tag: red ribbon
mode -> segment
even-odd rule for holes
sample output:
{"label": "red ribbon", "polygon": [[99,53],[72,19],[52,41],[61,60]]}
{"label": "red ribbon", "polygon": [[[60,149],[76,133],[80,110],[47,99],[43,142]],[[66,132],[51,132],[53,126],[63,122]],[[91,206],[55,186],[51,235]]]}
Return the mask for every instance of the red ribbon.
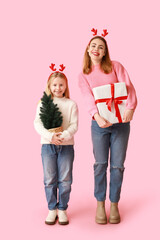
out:
{"label": "red ribbon", "polygon": [[123,96],[115,98],[114,97],[114,84],[110,84],[111,86],[111,98],[99,99],[98,98],[95,102],[96,104],[99,103],[106,102],[106,105],[108,105],[108,109],[111,113],[111,105],[113,101],[115,108],[116,116],[118,119],[119,123],[123,122],[122,121],[122,120],[119,109],[118,104],[120,104],[124,101],[121,100],[126,100],[127,98],[127,96]]}

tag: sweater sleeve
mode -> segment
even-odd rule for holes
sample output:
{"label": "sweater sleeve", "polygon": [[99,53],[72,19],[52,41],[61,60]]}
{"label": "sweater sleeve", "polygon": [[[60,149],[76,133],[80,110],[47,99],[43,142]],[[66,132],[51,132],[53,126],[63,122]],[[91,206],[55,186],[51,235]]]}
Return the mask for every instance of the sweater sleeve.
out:
{"label": "sweater sleeve", "polygon": [[135,110],[135,109],[137,105],[137,101],[136,92],[134,87],[126,70],[123,66],[123,65],[118,62],[113,62],[114,64],[114,69],[117,76],[118,81],[121,82],[125,82],[126,84],[128,96],[126,103],[126,107],[127,109],[131,109]]}
{"label": "sweater sleeve", "polygon": [[78,79],[79,80],[78,83],[80,89],[85,103],[85,107],[86,106],[89,113],[93,118],[94,114],[98,112],[97,106],[96,106],[94,97],[91,89],[83,73],[80,73]]}
{"label": "sweater sleeve", "polygon": [[37,107],[36,116],[34,121],[34,125],[35,129],[37,132],[39,134],[44,138],[49,141],[51,142],[52,138],[52,137],[54,133],[49,132],[46,128],[44,128],[43,124],[40,118],[40,107],[42,106],[41,102],[40,102]]}
{"label": "sweater sleeve", "polygon": [[71,108],[70,118],[70,122],[69,127],[65,130],[64,130],[60,136],[62,139],[63,137],[65,141],[67,141],[72,138],[75,133],[77,132],[78,126],[78,109],[76,103],[74,103]]}

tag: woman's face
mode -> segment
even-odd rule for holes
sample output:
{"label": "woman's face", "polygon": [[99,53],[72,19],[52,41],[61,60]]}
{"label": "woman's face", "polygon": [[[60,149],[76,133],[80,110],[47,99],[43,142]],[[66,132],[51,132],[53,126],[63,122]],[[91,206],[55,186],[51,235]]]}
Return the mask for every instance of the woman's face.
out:
{"label": "woman's face", "polygon": [[103,57],[104,55],[105,57],[105,53],[106,51],[104,42],[101,39],[97,38],[95,39],[93,39],[90,44],[88,48],[88,52],[92,62],[94,63],[92,64],[97,64],[101,62]]}
{"label": "woman's face", "polygon": [[65,93],[66,87],[66,81],[65,79],[60,77],[57,77],[53,79],[50,86],[50,89],[54,96],[60,98],[64,96],[63,94]]}

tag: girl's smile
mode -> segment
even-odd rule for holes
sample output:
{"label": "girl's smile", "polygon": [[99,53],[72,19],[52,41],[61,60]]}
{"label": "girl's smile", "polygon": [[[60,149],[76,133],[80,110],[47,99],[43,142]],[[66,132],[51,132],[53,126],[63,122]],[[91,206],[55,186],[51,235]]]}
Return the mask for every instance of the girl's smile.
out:
{"label": "girl's smile", "polygon": [[50,89],[54,96],[60,98],[62,98],[64,95],[66,88],[66,80],[64,78],[58,77],[56,79],[55,77],[52,81],[51,86],[50,84]]}

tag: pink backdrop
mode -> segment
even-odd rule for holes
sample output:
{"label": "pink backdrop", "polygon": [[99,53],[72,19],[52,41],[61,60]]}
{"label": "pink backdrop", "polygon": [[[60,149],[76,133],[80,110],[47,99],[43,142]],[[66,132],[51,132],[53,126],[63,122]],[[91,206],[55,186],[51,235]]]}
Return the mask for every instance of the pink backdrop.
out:
{"label": "pink backdrop", "polygon": [[[159,48],[160,38],[158,34],[159,24],[159,0],[130,0],[113,1],[103,0],[96,1],[86,0],[77,1],[73,0],[61,1],[48,0],[44,1],[40,0],[16,1],[7,0],[0,4],[1,40],[0,48],[1,66],[1,175],[1,182],[0,215],[2,239],[50,239],[54,238],[63,239],[133,239],[159,239],[159,200],[160,195],[159,186],[159,172],[160,164],[158,154],[159,143],[159,109],[157,105],[159,93]],[[126,68],[136,89],[138,98],[138,107],[131,125],[131,132],[127,156],[124,181],[120,206],[122,221],[120,225],[97,225],[94,221],[96,202],[93,196],[93,172],[92,168],[94,161],[92,151],[90,133],[90,118],[85,109],[77,84],[77,76],[81,70],[83,54],[87,43],[92,36],[90,31],[92,27],[96,28],[101,32],[103,28],[107,28],[109,33],[107,37],[111,58],[120,61]],[[54,62],[58,65],[63,63],[67,66],[65,72],[68,77],[70,90],[72,99],[76,101],[79,107],[79,130],[75,137],[75,145],[74,180],[68,213],[71,223],[67,226],[45,226],[44,221],[47,214],[47,206],[44,193],[42,167],[40,153],[40,136],[34,131],[33,123],[37,104],[46,85],[47,78],[50,74],[49,63]],[[107,193],[107,213],[109,206],[109,202]]]}

